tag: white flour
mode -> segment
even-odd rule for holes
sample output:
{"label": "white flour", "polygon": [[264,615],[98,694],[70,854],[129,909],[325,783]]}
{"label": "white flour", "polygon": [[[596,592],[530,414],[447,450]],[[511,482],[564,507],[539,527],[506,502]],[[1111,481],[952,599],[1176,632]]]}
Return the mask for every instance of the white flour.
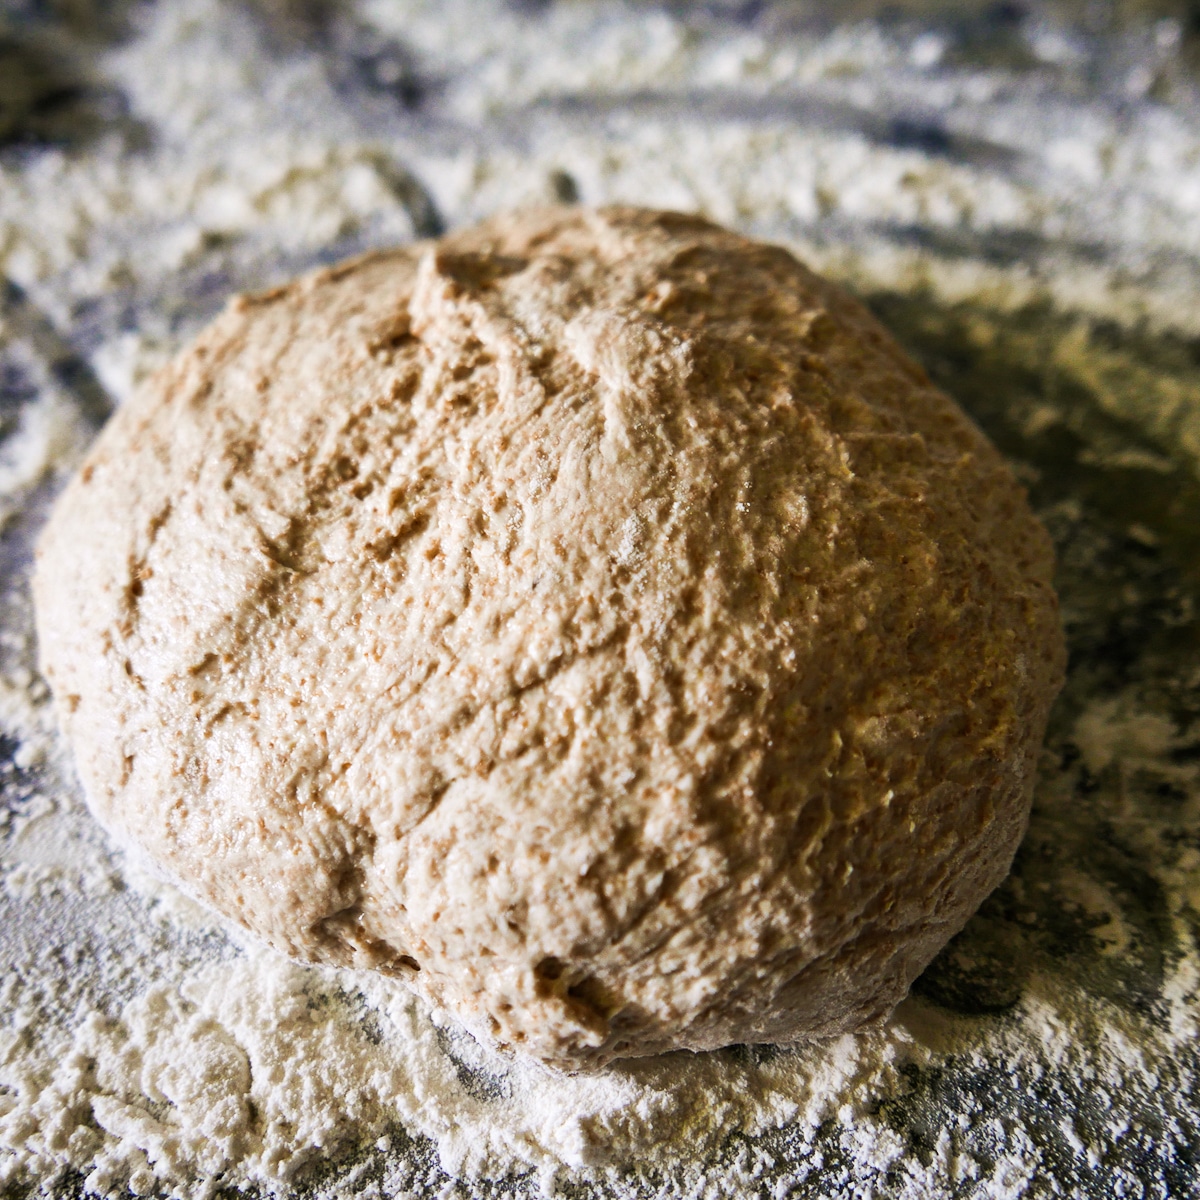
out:
{"label": "white flour", "polygon": [[[1018,1195],[1039,1172],[1041,1155],[1024,1132],[969,1109],[953,1115],[978,1130],[992,1154],[987,1166],[953,1151],[947,1133],[924,1164],[873,1111],[874,1100],[904,1090],[900,1068],[957,1057],[982,1069],[1001,1061],[1026,1084],[1047,1068],[1092,1073],[1091,1087],[1153,1089],[1175,1039],[1194,1035],[1198,974],[1194,957],[1174,972],[1179,1020],[1171,1038],[1075,997],[1055,995],[1052,981],[1034,981],[1016,1020],[981,1026],[909,1000],[884,1031],[803,1048],[676,1055],[628,1063],[597,1076],[564,1077],[522,1060],[502,1060],[451,1026],[441,1026],[406,992],[380,978],[300,968],[261,948],[244,953],[213,937],[202,962],[182,968],[174,936],[201,934],[209,918],[181,897],[126,871],[147,899],[111,915],[104,902],[119,876],[95,871],[103,853],[92,836],[74,834],[74,849],[63,845],[79,817],[43,803],[10,843],[2,876],[7,894],[87,897],[95,945],[122,952],[135,979],[130,999],[106,1011],[66,988],[61,995],[27,992],[11,971],[4,984],[5,1034],[0,1060],[0,1145],[9,1150],[0,1181],[28,1174],[52,1182],[69,1165],[86,1175],[86,1189],[105,1196],[159,1192],[188,1197],[214,1195],[219,1185],[256,1183],[276,1192],[306,1181],[305,1169],[340,1154],[388,1162],[400,1128],[431,1139],[441,1171],[462,1181],[531,1174],[545,1191],[570,1178],[603,1180],[613,1195],[639,1195],[652,1168],[720,1187],[749,1186],[757,1170],[754,1150],[744,1148],[740,1162],[722,1151],[730,1136],[784,1129],[795,1180],[824,1165],[812,1146],[820,1121],[833,1119],[859,1181],[892,1179],[898,1195],[925,1196],[958,1181],[984,1177],[994,1185],[987,1195]],[[1083,1162],[1108,1154],[1127,1131],[1116,1121],[1086,1142],[1071,1134]],[[311,1194],[365,1194],[351,1178]],[[87,971],[85,951],[69,967]]]}
{"label": "white flour", "polygon": [[[759,1132],[783,1124],[809,1131],[840,1102],[862,1104],[879,1085],[895,1086],[894,1066],[918,1049],[904,1030],[756,1060],[734,1053],[647,1060],[595,1077],[558,1077],[527,1061],[503,1062],[452,1028],[440,1028],[412,997],[382,980],[299,969],[264,950],[193,970],[180,983],[153,983],[123,1006],[114,1020],[88,1012],[61,1040],[38,1052],[25,1045],[19,1065],[0,1076],[20,1099],[4,1119],[5,1141],[22,1143],[35,1171],[48,1176],[62,1160],[91,1167],[90,1185],[100,1192],[128,1183],[138,1192],[158,1177],[193,1195],[221,1179],[287,1184],[303,1167],[347,1145],[385,1141],[398,1123],[433,1140],[443,1170],[465,1178],[534,1170],[549,1179],[561,1168],[627,1167],[651,1152],[673,1158],[713,1151],[730,1131]],[[173,975],[171,962],[142,952],[137,966],[153,978]],[[17,1018],[17,1037],[46,1038]]]}
{"label": "white flour", "polygon": [[[1200,826],[1200,773],[1176,754],[1192,734],[1134,689],[1089,700],[1073,720],[1082,767],[1114,783],[1108,820],[1152,861],[1175,950],[1164,958],[1157,1000],[1138,1009],[1067,970],[1024,977],[1014,1009],[970,1017],[914,997],[883,1030],[829,1045],[642,1060],[576,1079],[493,1056],[385,980],[296,967],[261,949],[237,947],[193,904],[113,857],[83,809],[49,729],[44,690],[35,676],[24,580],[35,515],[83,445],[87,428],[27,329],[7,309],[0,317],[0,356],[37,391],[0,447],[0,533],[13,540],[0,581],[0,734],[14,743],[0,856],[0,1190],[203,1197],[229,1186],[283,1195],[494,1195],[505,1178],[534,1193],[575,1186],[612,1196],[1019,1196],[1077,1189],[1103,1167],[1105,1195],[1165,1195],[1196,1104],[1189,1046],[1198,1033],[1200,964],[1190,923],[1200,906],[1200,850],[1163,841],[1170,830]],[[315,50],[269,56],[271,13],[287,6],[165,0],[137,11],[137,35],[97,56],[96,71],[125,95],[149,142],[111,130],[87,148],[0,159],[0,268],[58,328],[87,327],[83,348],[102,383],[119,400],[220,301],[203,281],[212,272],[227,290],[288,273],[329,248],[409,238],[421,222],[415,179],[453,226],[523,199],[550,199],[566,171],[582,199],[682,206],[799,247],[813,263],[861,285],[929,289],[944,302],[981,298],[1002,309],[1039,297],[1088,313],[1200,331],[1200,303],[1189,256],[1200,254],[1200,125],[1167,108],[1083,104],[991,71],[942,71],[943,43],[884,34],[869,24],[827,34],[692,27],[658,9],[587,3],[555,5],[542,20],[500,6],[367,0],[358,10],[379,36],[399,37],[436,94],[435,121],[384,124],[378,95],[339,92]],[[1051,886],[1091,928],[1099,959],[1119,965],[1140,945],[1120,887],[1049,863],[1013,882],[1014,905]],[[866,136],[836,115],[849,106],[867,126],[893,112],[947,112],[955,136],[989,141],[990,153],[959,158]],[[928,249],[891,234],[904,226],[956,237],[1053,239],[1012,265]],[[1075,818],[1074,776],[1050,772],[1039,801],[1041,845]],[[1147,773],[1174,790],[1171,810],[1146,817],[1126,800]],[[1082,51],[1048,26],[1032,42],[1048,71]],[[1041,1127],[1012,1098],[1030,1094],[1055,1118]],[[1103,237],[1107,258],[1074,251]],[[1043,136],[1028,136],[1035,103]]]}

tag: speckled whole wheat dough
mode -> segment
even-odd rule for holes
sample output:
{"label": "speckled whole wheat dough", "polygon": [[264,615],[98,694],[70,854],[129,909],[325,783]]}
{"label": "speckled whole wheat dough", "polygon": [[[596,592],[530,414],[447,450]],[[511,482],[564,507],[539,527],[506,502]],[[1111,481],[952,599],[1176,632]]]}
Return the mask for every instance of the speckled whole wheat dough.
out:
{"label": "speckled whole wheat dough", "polygon": [[373,253],[259,296],[241,298],[116,415],[59,503],[40,546],[35,591],[42,658],[95,815],[193,893],[293,957],[390,971],[486,1037],[572,1069],[627,1055],[834,1034],[882,1017],[1006,872],[1027,820],[1035,760],[1064,664],[1048,540],[999,454],[858,304],[788,255],[689,216],[610,207],[511,214],[438,242]]}

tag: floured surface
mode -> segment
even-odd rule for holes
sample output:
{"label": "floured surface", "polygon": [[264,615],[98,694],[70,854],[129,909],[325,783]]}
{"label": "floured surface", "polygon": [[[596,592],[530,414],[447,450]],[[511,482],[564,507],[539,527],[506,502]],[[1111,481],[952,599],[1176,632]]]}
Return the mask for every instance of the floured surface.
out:
{"label": "floured surface", "polygon": [[[672,1058],[582,1086],[519,1079],[419,1019],[410,1027],[357,983],[254,961],[174,900],[129,884],[65,782],[38,698],[25,587],[28,553],[57,478],[18,468],[0,545],[6,829],[4,846],[2,1171],[13,1192],[202,1195],[234,1182],[254,1193],[448,1195],[538,1194],[844,1196],[1188,1195],[1196,1177],[1197,833],[1196,464],[1196,366],[1186,338],[1131,327],[1142,312],[1194,332],[1196,300],[1186,263],[1196,225],[1188,166],[1197,131],[1175,26],[1149,26],[1103,39],[1029,20],[1007,35],[1016,65],[972,65],[967,28],[798,30],[721,22],[696,35],[663,14],[575,4],[546,24],[509,12],[495,27],[402,6],[361,9],[357,31],[318,54],[280,6],[220,9],[180,4],[144,9],[135,36],[92,57],[98,78],[83,100],[93,130],[74,148],[25,149],[0,160],[4,272],[22,290],[3,299],[4,430],[88,429],[106,392],[118,397],[236,288],[285,278],[317,256],[402,237],[427,218],[414,177],[452,226],[518,200],[576,188],[584,200],[704,206],[712,216],[781,239],[865,288],[878,315],[980,422],[1018,469],[1056,542],[1073,669],[1052,723],[1031,827],[1010,879],[928,971],[890,1029],[816,1060],[786,1052],[767,1063],[735,1051],[705,1059],[703,1089]],[[604,42],[607,80],[629,80],[624,108],[571,100],[567,50],[585,36]],[[339,1101],[244,1068],[268,1062],[286,1045],[322,1043]],[[927,130],[946,116],[948,135],[889,142],[885,122],[919,99]],[[595,1164],[595,1151],[607,1120],[622,1121],[615,1163]],[[228,986],[244,978],[246,997],[277,995],[286,1024]],[[37,434],[24,444],[73,456],[77,442]],[[1061,115],[1031,138],[1032,96]],[[206,1122],[219,1122],[224,1147],[198,1144]],[[108,87],[127,99],[126,110],[105,108]],[[763,61],[782,79],[754,82]],[[280,64],[261,90],[263,60]],[[381,1080],[395,1098],[374,1106]],[[529,1100],[502,1104],[506,1086]]]}

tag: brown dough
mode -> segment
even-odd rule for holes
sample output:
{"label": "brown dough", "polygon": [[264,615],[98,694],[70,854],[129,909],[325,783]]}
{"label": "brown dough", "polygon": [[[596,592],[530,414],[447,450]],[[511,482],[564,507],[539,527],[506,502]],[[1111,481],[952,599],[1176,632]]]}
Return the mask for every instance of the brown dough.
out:
{"label": "brown dough", "polygon": [[1006,872],[1027,820],[1036,757],[1064,663],[1048,539],[1000,456],[860,305],[785,253],[680,214],[617,208],[510,214],[439,242],[370,254],[260,296],[241,298],[116,415],[59,503],[41,544],[35,588],[42,658],[95,815],[191,892],[291,956],[393,972],[479,1034],[571,1069],[671,1049],[831,1035],[882,1018]]}

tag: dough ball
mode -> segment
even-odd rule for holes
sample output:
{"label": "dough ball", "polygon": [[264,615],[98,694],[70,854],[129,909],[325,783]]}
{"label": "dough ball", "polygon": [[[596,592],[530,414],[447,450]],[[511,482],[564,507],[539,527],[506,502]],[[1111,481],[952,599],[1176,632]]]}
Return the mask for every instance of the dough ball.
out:
{"label": "dough ball", "polygon": [[192,893],[292,957],[390,972],[486,1038],[573,1070],[628,1055],[835,1034],[881,1019],[1006,872],[1027,820],[1035,760],[1064,661],[1049,542],[1000,456],[860,305],[780,250],[684,215],[611,207],[510,214],[444,240],[370,254],[258,296],[242,297],[115,416],[58,505],[41,543],[35,590],[43,661],[95,815]]}

